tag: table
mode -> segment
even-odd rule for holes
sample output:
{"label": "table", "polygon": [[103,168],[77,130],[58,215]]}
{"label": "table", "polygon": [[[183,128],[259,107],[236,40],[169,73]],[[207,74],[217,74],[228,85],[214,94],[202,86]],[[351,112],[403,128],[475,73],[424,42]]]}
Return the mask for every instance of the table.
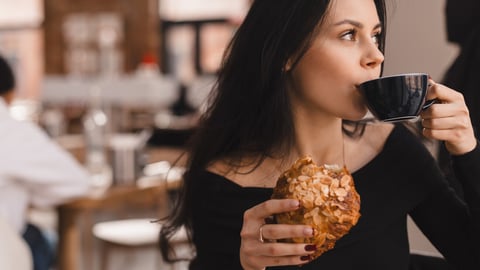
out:
{"label": "table", "polygon": [[[85,269],[93,269],[93,257],[92,250],[94,238],[91,232],[93,225],[92,217],[94,213],[99,211],[120,212],[126,209],[152,209],[152,211],[158,211],[160,218],[160,213],[165,213],[168,208],[168,203],[167,190],[177,188],[180,181],[167,183],[167,182],[153,186],[141,188],[136,186],[114,186],[103,192],[99,193],[93,193],[89,196],[65,203],[61,205],[57,208],[59,221],[58,226],[59,239],[58,254],[58,270],[74,270],[79,269],[80,264],[86,264]],[[77,222],[82,221],[85,223],[83,230]],[[81,253],[82,249],[86,251],[84,254]]]}
{"label": "table", "polygon": [[[93,257],[92,250],[94,239],[91,230],[94,224],[93,217],[96,212],[107,212],[121,214],[128,214],[128,210],[149,210],[158,213],[158,217],[168,209],[167,192],[177,190],[181,184],[181,179],[171,179],[167,182],[156,182],[155,185],[141,186],[134,185],[126,186],[114,186],[104,191],[99,192],[93,190],[87,196],[71,201],[64,203],[57,207],[58,221],[58,259],[57,264],[59,270],[77,270],[82,263],[88,266],[83,268],[93,270]],[[185,150],[180,147],[171,147],[163,146],[161,147],[147,147],[146,151],[148,158],[148,163],[158,162],[164,160],[176,165],[181,166],[185,165],[187,156],[183,154]],[[82,163],[84,159],[83,139],[80,135],[59,142],[61,146],[74,155],[77,160]],[[83,220],[84,226],[79,226],[78,222]],[[87,250],[86,254],[81,254],[81,250]]]}

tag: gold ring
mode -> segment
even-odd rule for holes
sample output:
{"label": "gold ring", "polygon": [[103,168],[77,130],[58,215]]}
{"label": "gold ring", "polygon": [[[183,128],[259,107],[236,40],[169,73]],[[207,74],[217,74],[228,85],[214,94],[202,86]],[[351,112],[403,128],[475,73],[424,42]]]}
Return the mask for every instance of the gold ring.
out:
{"label": "gold ring", "polygon": [[259,240],[262,244],[263,242],[264,244],[265,240],[263,236],[263,228],[264,224],[260,226],[259,231]]}

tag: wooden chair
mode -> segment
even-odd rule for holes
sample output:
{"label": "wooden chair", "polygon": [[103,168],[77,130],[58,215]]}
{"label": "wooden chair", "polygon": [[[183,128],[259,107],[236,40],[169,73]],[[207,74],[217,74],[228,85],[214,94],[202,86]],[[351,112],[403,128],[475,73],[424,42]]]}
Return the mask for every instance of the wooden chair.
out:
{"label": "wooden chair", "polygon": [[[127,219],[101,222],[94,225],[93,230],[93,235],[101,241],[103,254],[101,254],[101,269],[105,270],[109,269],[112,253],[114,250],[127,252],[125,256],[131,255],[133,251],[153,249],[156,249],[158,245],[158,237],[161,227],[161,223],[155,222],[155,218],[147,218],[143,219]],[[173,241],[175,248],[183,250],[176,250],[182,253],[191,253],[192,251],[189,246],[187,236],[185,231],[181,230],[174,236]],[[169,265],[158,259],[155,264],[155,269],[176,269],[176,264]]]}
{"label": "wooden chair", "polygon": [[141,218],[157,216],[157,213],[163,213],[168,209],[166,184],[159,184],[159,185],[147,187],[125,186],[115,186],[100,194],[95,194],[63,204],[58,208],[59,220],[59,229],[58,268],[67,270],[88,269],[96,269],[97,258],[96,254],[100,254],[104,251],[97,249],[98,243],[96,238],[93,234],[93,228],[96,223],[102,222],[110,220],[132,218]]}
{"label": "wooden chair", "polygon": [[[155,185],[158,205],[156,207],[157,211],[157,215],[153,217],[149,217],[123,218],[106,221],[98,222],[92,227],[92,234],[100,243],[100,264],[102,270],[111,269],[112,254],[114,251],[125,252],[126,256],[134,255],[134,253],[140,250],[145,251],[152,250],[156,250],[156,258],[160,258],[160,250],[158,250],[158,238],[161,227],[161,223],[156,221],[161,217],[165,216],[170,206],[167,192],[172,190],[172,185],[178,185],[177,178],[182,176],[178,173],[178,177],[171,178],[167,177],[161,180],[157,180]],[[191,257],[192,251],[188,242],[188,238],[184,230],[180,230],[174,237],[174,244],[176,249],[177,247],[184,258],[184,256]],[[163,260],[155,259],[155,269],[175,269],[178,264],[168,265],[163,262]]]}

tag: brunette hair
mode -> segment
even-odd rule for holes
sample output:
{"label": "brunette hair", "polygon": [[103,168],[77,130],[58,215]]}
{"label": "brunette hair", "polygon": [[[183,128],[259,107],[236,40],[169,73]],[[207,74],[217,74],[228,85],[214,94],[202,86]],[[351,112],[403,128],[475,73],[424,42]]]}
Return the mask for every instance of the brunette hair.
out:
{"label": "brunette hair", "polygon": [[3,95],[13,90],[15,86],[15,79],[14,74],[10,66],[6,60],[1,56],[0,57],[0,95]]}
{"label": "brunette hair", "polygon": [[[245,157],[257,156],[257,166],[264,158],[280,155],[290,148],[294,140],[292,111],[290,106],[286,85],[288,74],[284,67],[290,62],[293,68],[310,46],[324,20],[332,1],[328,0],[255,0],[242,24],[237,30],[225,53],[217,81],[209,100],[209,105],[189,146],[189,157],[182,190],[170,216],[164,222],[160,235],[160,249],[165,261],[174,261],[170,240],[174,233],[184,226],[191,237],[191,214],[193,192],[200,183],[194,177],[196,171],[203,170],[214,161],[221,159],[227,159],[234,168]],[[374,0],[384,32],[386,24],[386,13],[384,0]],[[354,123],[353,133],[351,128],[343,129],[347,135],[353,136],[364,130]],[[379,48],[383,53],[385,40],[384,33],[380,40]]]}

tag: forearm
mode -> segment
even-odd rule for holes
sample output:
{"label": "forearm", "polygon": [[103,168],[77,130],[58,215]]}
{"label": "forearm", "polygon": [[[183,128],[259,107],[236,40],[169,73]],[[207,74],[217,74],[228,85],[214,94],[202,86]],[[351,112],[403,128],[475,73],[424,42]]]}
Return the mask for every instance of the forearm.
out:
{"label": "forearm", "polygon": [[477,141],[477,146],[471,151],[463,155],[457,156],[452,156],[453,166],[454,172],[456,177],[462,184],[464,191],[466,200],[469,206],[471,211],[476,213],[476,214],[480,215],[480,145]]}
{"label": "forearm", "polygon": [[28,153],[23,148],[22,154],[18,156],[10,165],[9,170],[14,178],[31,191],[31,203],[39,207],[48,207],[73,198],[86,194],[90,183],[90,179],[88,174],[81,164],[77,162],[66,152],[54,145],[47,142],[42,145],[36,147],[30,145],[33,150]]}

